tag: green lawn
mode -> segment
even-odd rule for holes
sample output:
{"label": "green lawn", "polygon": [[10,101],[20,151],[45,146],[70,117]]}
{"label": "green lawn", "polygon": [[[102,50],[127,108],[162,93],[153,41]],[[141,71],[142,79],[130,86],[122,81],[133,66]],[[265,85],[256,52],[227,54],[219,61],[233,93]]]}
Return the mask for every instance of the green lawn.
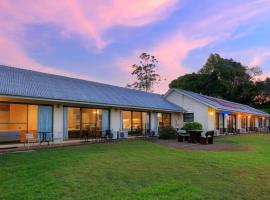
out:
{"label": "green lawn", "polygon": [[220,138],[219,140],[243,145],[247,144],[253,147],[253,151],[239,152],[217,152],[187,151],[174,149],[144,141],[129,141],[120,143],[87,145],[76,147],[70,147],[54,149],[47,149],[24,153],[9,153],[0,155],[0,199],[77,199],[184,199],[220,199],[224,200],[251,199],[270,199],[270,135],[265,135],[230,137]]}

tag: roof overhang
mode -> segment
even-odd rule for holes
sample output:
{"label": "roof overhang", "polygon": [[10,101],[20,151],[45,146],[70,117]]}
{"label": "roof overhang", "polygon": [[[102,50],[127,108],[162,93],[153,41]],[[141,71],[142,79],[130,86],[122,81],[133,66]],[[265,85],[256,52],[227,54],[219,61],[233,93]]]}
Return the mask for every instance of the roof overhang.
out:
{"label": "roof overhang", "polygon": [[135,109],[149,111],[164,112],[179,113],[183,113],[183,111],[179,109],[179,111],[175,110],[165,109],[155,108],[147,107],[135,106],[123,105],[111,104],[92,102],[76,101],[70,100],[52,99],[48,98],[32,97],[22,96],[4,95],[0,95],[0,97],[7,98],[9,98],[21,100],[43,101],[50,103],[61,104],[67,105],[70,104],[74,104],[86,106],[92,106],[107,107],[116,108]]}
{"label": "roof overhang", "polygon": [[166,92],[164,96],[165,98],[173,92],[175,92],[180,94],[185,95],[193,99],[194,100],[203,104],[210,107],[223,112],[236,112],[249,114],[254,115],[266,117],[269,117],[270,119],[270,114],[264,113],[266,114],[260,113],[262,114],[246,111],[237,110],[229,109],[224,109],[220,107],[215,106],[206,102],[202,101],[201,100],[194,97],[193,96],[186,93],[178,90],[174,88],[169,89],[167,92]]}

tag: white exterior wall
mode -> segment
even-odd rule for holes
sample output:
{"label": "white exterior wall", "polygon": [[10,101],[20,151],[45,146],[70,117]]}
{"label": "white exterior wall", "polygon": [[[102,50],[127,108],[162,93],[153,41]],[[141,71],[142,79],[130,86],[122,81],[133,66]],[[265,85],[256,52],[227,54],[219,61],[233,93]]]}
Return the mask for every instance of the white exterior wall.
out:
{"label": "white exterior wall", "polygon": [[56,103],[53,107],[53,131],[55,142],[61,142],[63,139],[63,132],[64,126],[63,121],[64,123],[63,116],[63,105],[57,104]]}
{"label": "white exterior wall", "polygon": [[183,114],[181,113],[182,114],[178,113],[172,113],[171,116],[171,126],[175,128],[181,128],[183,125]]}
{"label": "white exterior wall", "polygon": [[121,109],[117,108],[111,108],[110,119],[110,129],[113,131],[118,131],[122,129],[121,124]]}
{"label": "white exterior wall", "polygon": [[208,111],[208,106],[205,105],[189,97],[182,94],[177,93],[175,92],[171,92],[166,98],[166,99],[179,106],[186,110],[189,113],[194,113],[194,121],[197,122],[201,123],[203,127],[203,129],[208,130],[213,130],[215,125],[214,118],[216,116],[209,116]]}
{"label": "white exterior wall", "polygon": [[215,130],[215,123],[216,125],[215,118],[215,114],[214,109],[212,112],[212,109],[209,113],[208,111],[208,120],[207,118],[208,123],[207,130]]}

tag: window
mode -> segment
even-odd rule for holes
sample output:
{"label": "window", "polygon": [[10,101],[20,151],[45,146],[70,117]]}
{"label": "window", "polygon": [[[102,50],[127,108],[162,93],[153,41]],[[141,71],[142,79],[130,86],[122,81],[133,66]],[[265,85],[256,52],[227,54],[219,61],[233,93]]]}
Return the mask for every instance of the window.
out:
{"label": "window", "polygon": [[19,104],[13,103],[0,103],[0,143],[11,142],[25,142],[26,138],[25,134],[28,132],[33,134],[35,139],[37,139],[38,125],[38,105]]}
{"label": "window", "polygon": [[142,127],[142,113],[140,112],[132,112],[132,130],[135,131],[139,131],[137,132],[141,131]]}
{"label": "window", "polygon": [[136,135],[138,135],[145,134],[146,130],[150,128],[150,115],[148,112],[130,111],[122,111],[122,128],[129,131],[129,134]]}
{"label": "window", "polygon": [[109,110],[96,109],[90,108],[81,108],[67,107],[67,125],[68,137],[69,139],[74,138],[80,138],[81,134],[85,134],[90,132],[88,131],[90,131],[95,134],[96,134],[97,137],[102,135],[101,134],[103,133],[110,128],[109,121],[110,123],[109,116]]}
{"label": "window", "polygon": [[171,114],[169,113],[157,113],[158,123],[158,127],[160,128],[164,127],[172,125],[171,124]]}
{"label": "window", "polygon": [[184,117],[183,118],[184,122],[194,122],[194,113],[184,113]]}
{"label": "window", "polygon": [[123,129],[127,130],[131,130],[131,112],[129,111],[124,111],[122,112],[123,120]]}
{"label": "window", "polygon": [[242,116],[241,119],[241,128],[247,128],[247,118],[244,116]]}
{"label": "window", "polygon": [[236,127],[236,116],[234,115],[228,115],[227,120],[227,127],[230,129],[235,129]]}
{"label": "window", "polygon": [[36,138],[37,138],[38,126],[38,106],[36,105],[28,105],[28,132],[29,132],[35,135],[33,136]]}
{"label": "window", "polygon": [[67,121],[68,137],[71,138],[79,138],[80,136],[80,119],[81,117],[80,112],[80,108],[78,108],[68,107],[67,110],[68,115],[67,117]]}
{"label": "window", "polygon": [[250,128],[255,128],[255,117],[252,116],[250,119]]}
{"label": "window", "polygon": [[164,113],[163,116],[163,126],[166,127],[171,125],[171,114],[167,113]]}

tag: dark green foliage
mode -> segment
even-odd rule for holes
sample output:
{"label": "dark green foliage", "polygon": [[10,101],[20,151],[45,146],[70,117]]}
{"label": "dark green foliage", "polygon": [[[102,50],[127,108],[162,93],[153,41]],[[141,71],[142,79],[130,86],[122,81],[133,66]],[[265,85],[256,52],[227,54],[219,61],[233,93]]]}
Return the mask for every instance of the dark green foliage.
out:
{"label": "dark green foliage", "polygon": [[270,79],[266,79],[265,81],[255,81],[255,77],[262,74],[262,72],[259,67],[247,67],[238,62],[237,62],[232,59],[226,59],[217,54],[211,54],[203,67],[197,73],[187,74],[179,77],[171,82],[169,86],[171,88],[179,88],[207,95],[225,99],[245,104],[252,105],[260,105],[264,107],[270,106]]}
{"label": "dark green foliage", "polygon": [[167,127],[160,128],[162,129],[159,131],[159,138],[162,139],[175,139],[176,137],[177,132],[176,131],[173,127],[169,126]]}
{"label": "dark green foliage", "polygon": [[187,131],[190,130],[202,130],[202,124],[201,124],[197,122],[186,122],[183,127],[182,129],[187,130]]}

